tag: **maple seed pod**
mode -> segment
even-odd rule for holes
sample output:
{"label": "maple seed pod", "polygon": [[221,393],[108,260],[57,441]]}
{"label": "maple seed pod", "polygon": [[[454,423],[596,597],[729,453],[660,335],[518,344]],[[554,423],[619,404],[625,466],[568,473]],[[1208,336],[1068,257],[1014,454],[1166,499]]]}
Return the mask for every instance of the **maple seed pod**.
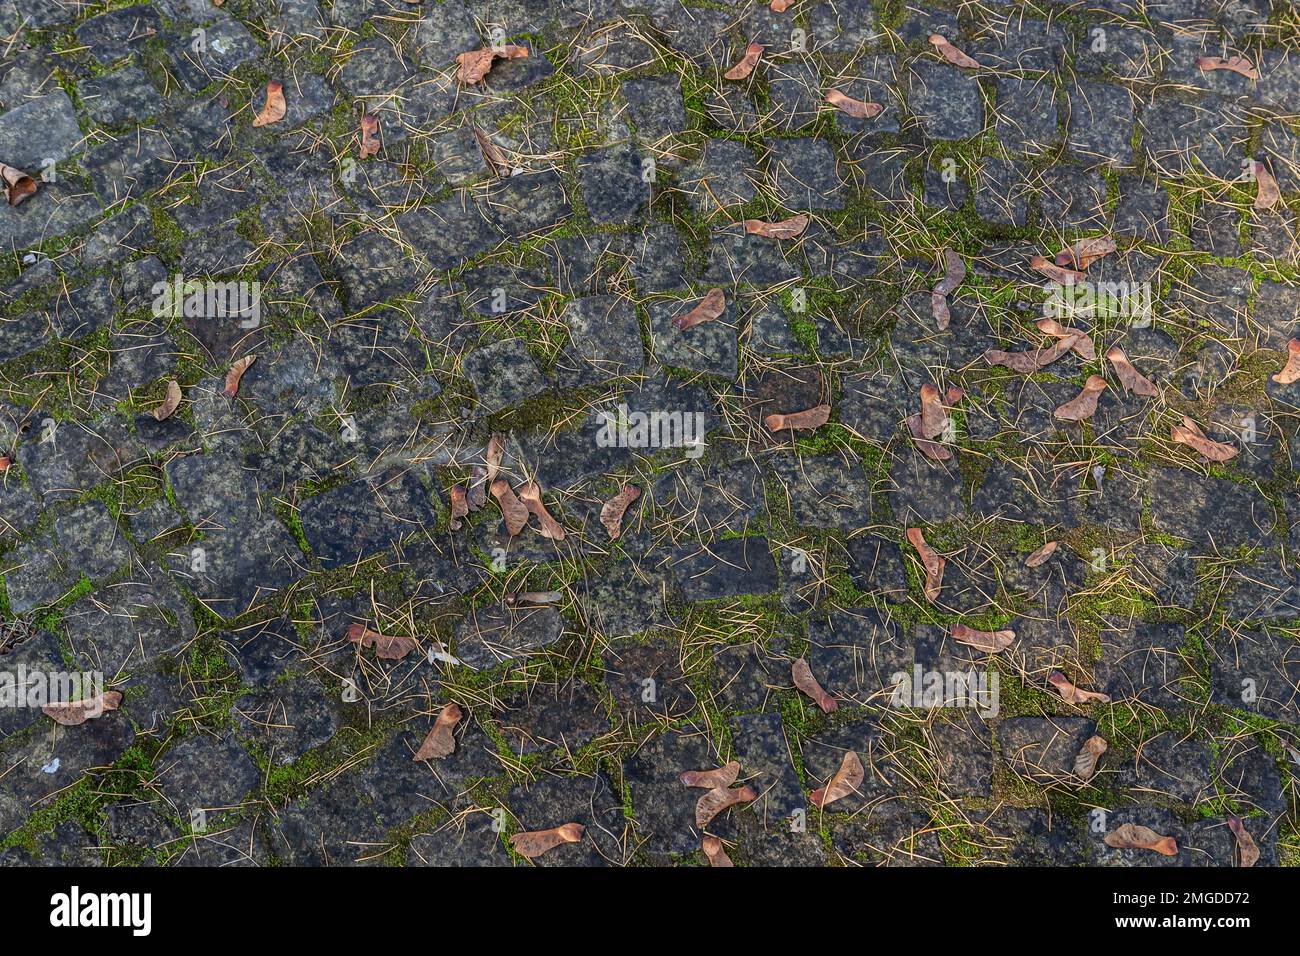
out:
{"label": "maple seed pod", "polygon": [[812,673],[809,665],[803,657],[792,663],[792,677],[795,687],[815,702],[824,713],[834,713],[838,708],[838,703],[832,696],[823,689]]}
{"label": "maple seed pod", "polygon": [[684,771],[679,778],[682,783],[689,787],[712,789],[730,787],[738,777],[741,769],[739,762],[734,760],[717,769],[701,771]]}
{"label": "maple seed pod", "polygon": [[696,825],[703,830],[722,811],[736,804],[750,802],[757,799],[758,794],[751,785],[732,789],[719,787],[710,790],[700,797],[696,805]]}
{"label": "maple seed pod", "polygon": [[702,850],[711,867],[734,867],[734,864],[725,851],[724,845],[720,839],[711,835],[705,835],[702,840]]}
{"label": "maple seed pod", "polygon": [[462,716],[462,710],[454,703],[449,703],[440,712],[432,728],[413,757],[417,761],[443,758],[451,754],[455,748],[454,728]]}

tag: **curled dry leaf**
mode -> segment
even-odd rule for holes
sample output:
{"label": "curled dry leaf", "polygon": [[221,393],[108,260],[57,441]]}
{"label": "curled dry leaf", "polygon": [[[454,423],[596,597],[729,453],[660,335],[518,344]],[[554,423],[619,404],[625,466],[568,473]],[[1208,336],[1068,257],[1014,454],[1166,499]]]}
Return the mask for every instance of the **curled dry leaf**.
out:
{"label": "curled dry leaf", "polygon": [[224,393],[229,398],[234,398],[237,394],[243,376],[256,360],[256,354],[250,354],[236,361],[226,375]]}
{"label": "curled dry leaf", "polygon": [[163,402],[153,410],[152,415],[156,420],[163,421],[170,417],[178,408],[182,399],[182,393],[181,388],[176,380],[169,380],[166,389],[166,393]]}
{"label": "curled dry leaf", "polygon": [[481,82],[491,69],[497,59],[511,59],[526,58],[530,55],[528,48],[518,45],[509,44],[500,46],[483,48],[459,54],[456,58],[458,65],[457,80],[470,86]]}
{"label": "curled dry leaf", "polygon": [[497,501],[507,528],[508,535],[512,537],[520,533],[528,522],[529,508],[518,498],[505,480],[497,479],[491,483],[490,492]]}
{"label": "curled dry leaf", "polygon": [[487,468],[486,480],[489,485],[495,481],[499,473],[505,451],[506,438],[502,433],[493,433],[490,437],[485,453],[485,459]]}
{"label": "curled dry leaf", "polygon": [[560,524],[549,512],[544,503],[540,486],[536,481],[528,481],[520,487],[519,497],[529,512],[538,518],[541,533],[543,537],[557,541],[563,541],[567,534]]}
{"label": "curled dry leaf", "polygon": [[812,803],[819,808],[824,808],[829,804],[857,792],[865,777],[864,769],[858,754],[854,751],[850,750],[845,753],[840,766],[826,786],[813,791],[810,798]]}
{"label": "curled dry leaf", "polygon": [[1235,816],[1228,816],[1228,825],[1235,838],[1237,846],[1239,859],[1238,865],[1245,868],[1254,867],[1261,855],[1259,848],[1242,820]]}
{"label": "curled dry leaf", "polygon": [[730,789],[721,787],[712,789],[700,797],[696,805],[696,824],[701,829],[705,828],[719,813],[733,805],[744,802],[751,802],[757,798],[757,793],[750,785],[745,787]]}
{"label": "curled dry leaf", "polygon": [[1046,562],[1056,551],[1059,545],[1058,541],[1049,541],[1042,546],[1031,553],[1026,559],[1024,563],[1027,568],[1035,568]]}
{"label": "curled dry leaf", "polygon": [[1035,323],[1039,330],[1060,340],[1070,339],[1072,349],[1085,361],[1091,362],[1096,360],[1095,345],[1090,335],[1084,330],[1065,327],[1053,318],[1042,318]]}
{"label": "curled dry leaf", "polygon": [[920,555],[926,574],[923,591],[927,600],[934,604],[940,594],[946,560],[926,542],[922,530],[916,527],[907,529],[906,537]]}
{"label": "curled dry leaf", "polygon": [[468,498],[465,488],[459,484],[452,487],[450,494],[450,506],[451,510],[449,522],[449,529],[456,532],[463,526],[460,519],[467,516],[470,510]]}
{"label": "curled dry leaf", "polygon": [[1086,274],[1078,270],[1060,266],[1041,255],[1034,255],[1030,262],[1031,268],[1042,273],[1055,282],[1064,286],[1071,286],[1086,279]]}
{"label": "curled dry leaf", "polygon": [[739,762],[732,760],[720,768],[703,771],[684,771],[680,776],[680,780],[685,786],[710,789],[725,788],[730,787],[738,777],[741,769]]}
{"label": "curled dry leaf", "polygon": [[725,73],[724,77],[729,80],[743,80],[749,77],[755,68],[765,48],[762,44],[750,43],[747,48],[741,60]]}
{"label": "curled dry leaf", "polygon": [[963,259],[951,248],[945,248],[943,252],[944,262],[944,276],[932,290],[931,303],[932,314],[936,321],[937,328],[942,331],[948,328],[951,320],[951,313],[946,297],[958,288],[966,275],[966,266]]}
{"label": "curled dry leaf", "polygon": [[1185,415],[1180,426],[1171,426],[1171,440],[1176,443],[1187,444],[1208,461],[1220,463],[1230,460],[1238,454],[1238,449],[1228,444],[1210,440],[1198,425]]}
{"label": "curled dry leaf", "polygon": [[271,124],[279,121],[285,117],[287,110],[287,105],[283,90],[283,84],[278,81],[272,80],[267,82],[265,104],[261,110],[254,119],[252,124],[255,128]]}
{"label": "curled dry leaf", "polygon": [[1253,169],[1257,187],[1257,194],[1253,204],[1254,208],[1262,210],[1273,209],[1281,200],[1281,192],[1277,181],[1265,164],[1259,161],[1253,161]]}
{"label": "curled dry leaf", "polygon": [[1094,735],[1087,740],[1076,757],[1073,769],[1074,775],[1083,782],[1089,781],[1095,773],[1100,758],[1108,749],[1108,742],[1099,735]]}
{"label": "curled dry leaf", "polygon": [[512,848],[522,856],[528,859],[534,859],[561,845],[581,842],[585,827],[577,823],[567,823],[561,826],[545,830],[520,832],[512,835],[510,839]]}
{"label": "curled dry leaf", "polygon": [[1095,701],[1107,704],[1111,698],[1107,695],[1099,692],[1083,690],[1069,681],[1061,671],[1057,670],[1050,674],[1048,680],[1065,702],[1077,705],[1083,705]]}
{"label": "curled dry leaf", "polygon": [[942,34],[931,34],[928,38],[929,42],[936,48],[936,52],[953,65],[967,69],[981,69],[981,64],[948,41]]}
{"label": "curled dry leaf", "polygon": [[352,623],[347,630],[347,639],[363,648],[374,647],[379,658],[386,660],[399,660],[404,658],[417,648],[417,641],[411,636],[386,636],[359,623]]}
{"label": "curled dry leaf", "polygon": [[1001,350],[989,350],[984,353],[984,360],[992,365],[1007,367],[1023,374],[1031,374],[1054,362],[1070,351],[1075,343],[1075,337],[1071,336],[1061,340],[1054,346],[1017,352],[1008,352]]}
{"label": "curled dry leaf", "polygon": [[639,488],[633,485],[625,485],[618,494],[603,504],[600,515],[600,519],[611,540],[617,540],[621,535],[623,518],[628,508],[639,498],[641,493]]}
{"label": "curled dry leaf", "polygon": [[823,689],[812,673],[810,666],[804,658],[800,658],[792,664],[792,676],[795,687],[815,702],[824,713],[834,713],[838,708],[838,704],[834,698]]}
{"label": "curled dry leaf", "polygon": [[1227,70],[1237,73],[1249,79],[1259,80],[1259,73],[1248,58],[1241,56],[1222,57],[1214,56],[1200,56],[1197,60],[1197,65],[1202,71]]}
{"label": "curled dry leaf", "polygon": [[782,240],[793,239],[801,235],[806,229],[810,221],[809,214],[801,213],[779,222],[772,222],[754,219],[744,220],[743,225],[746,233]]}
{"label": "curled dry leaf", "polygon": [[364,113],[360,120],[360,142],[359,157],[364,160],[377,154],[381,148],[381,142],[379,136],[379,118],[376,114]]}
{"label": "curled dry leaf", "polygon": [[1293,338],[1288,341],[1287,349],[1288,353],[1286,364],[1283,369],[1271,376],[1272,380],[1279,384],[1291,384],[1300,379],[1300,339]]}
{"label": "curled dry leaf", "polygon": [[[711,867],[734,867],[734,864],[725,851],[724,845],[720,839],[711,835],[704,835],[702,842],[702,850]],[[776,2],[782,2],[782,0],[774,0],[774,10]]]}
{"label": "curled dry leaf", "polygon": [[774,414],[767,416],[764,420],[766,427],[773,432],[778,432],[787,429],[816,429],[825,424],[830,418],[831,406],[826,403],[797,412],[788,414]]}
{"label": "curled dry leaf", "polygon": [[27,197],[36,193],[39,187],[36,180],[21,170],[0,162],[0,176],[3,180],[6,188],[8,204],[12,207],[16,207],[24,201]]}
{"label": "curled dry leaf", "polygon": [[1016,635],[1014,630],[1008,629],[993,631],[984,631],[971,628],[964,624],[959,623],[952,625],[950,632],[953,639],[957,642],[987,653],[997,653],[1007,648],[1015,641]]}
{"label": "curled dry leaf", "polygon": [[508,592],[504,597],[504,603],[508,606],[530,605],[537,606],[556,604],[563,600],[563,594],[558,591],[547,591],[545,592]]}
{"label": "curled dry leaf", "polygon": [[1139,372],[1131,363],[1127,356],[1121,348],[1115,346],[1108,350],[1106,357],[1110,361],[1125,392],[1147,397],[1155,397],[1160,393],[1156,385]]}
{"label": "curled dry leaf", "polygon": [[1166,856],[1175,856],[1179,851],[1174,837],[1162,836],[1146,826],[1130,823],[1125,823],[1106,835],[1103,841],[1110,847],[1120,849],[1140,849],[1151,850]]}
{"label": "curled dry leaf", "polygon": [[456,703],[448,703],[439,713],[433,726],[412,758],[417,761],[444,758],[454,752],[455,746],[454,728],[462,716],[462,711]]}
{"label": "curled dry leaf", "polygon": [[1079,395],[1057,407],[1054,412],[1054,417],[1068,421],[1081,421],[1089,419],[1095,414],[1100,394],[1108,387],[1104,379],[1096,375],[1090,375],[1086,381]]}
{"label": "curled dry leaf", "polygon": [[1056,255],[1056,265],[1078,270],[1085,270],[1095,261],[1116,251],[1117,245],[1111,237],[1097,237],[1078,240],[1066,249]]}
{"label": "curled dry leaf", "polygon": [[726,306],[726,299],[725,294],[721,288],[714,288],[709,290],[701,301],[690,311],[677,316],[672,321],[672,326],[680,331],[684,331],[704,322],[715,320],[724,313]]}
{"label": "curled dry leaf", "polygon": [[931,310],[938,330],[942,331],[947,329],[951,322],[951,311],[946,297],[937,293],[931,293]]}
{"label": "curled dry leaf", "polygon": [[78,726],[90,719],[96,718],[107,712],[117,710],[123,698],[123,694],[115,690],[109,690],[92,697],[76,701],[45,704],[41,711],[62,726]]}
{"label": "curled dry leaf", "polygon": [[882,104],[860,100],[850,97],[836,89],[831,89],[825,97],[825,101],[839,110],[852,117],[859,119],[871,119],[881,114],[885,108]]}

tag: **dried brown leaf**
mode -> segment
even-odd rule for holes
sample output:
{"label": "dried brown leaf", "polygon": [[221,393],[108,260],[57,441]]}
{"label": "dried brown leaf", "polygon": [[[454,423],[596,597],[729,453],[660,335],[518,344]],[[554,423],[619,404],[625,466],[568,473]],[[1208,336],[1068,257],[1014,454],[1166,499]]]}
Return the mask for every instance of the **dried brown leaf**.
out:
{"label": "dried brown leaf", "polygon": [[376,114],[364,113],[360,120],[360,130],[359,139],[360,143],[359,156],[363,160],[378,154],[382,146],[379,134],[380,119]]}
{"label": "dried brown leaf", "polygon": [[522,485],[519,490],[519,498],[531,514],[538,518],[541,536],[551,540],[562,541],[566,538],[566,531],[560,524],[549,512],[544,503],[540,486],[537,482],[530,480]]}
{"label": "dried brown leaf", "polygon": [[1255,841],[1240,818],[1229,815],[1228,820],[1228,825],[1236,840],[1238,855],[1238,866],[1245,868],[1254,867],[1262,855]]}
{"label": "dried brown leaf", "polygon": [[784,13],[787,9],[794,4],[795,0],[771,0],[769,7],[772,12],[779,13]]}
{"label": "dried brown leaf", "polygon": [[[702,850],[711,867],[735,867],[733,863],[725,851],[724,845],[720,839],[711,835],[704,835],[702,842]],[[773,5],[775,10],[775,4],[784,0],[773,0]]]}
{"label": "dried brown leaf", "polygon": [[864,101],[850,97],[836,89],[832,89],[826,94],[825,101],[839,110],[852,117],[859,119],[871,119],[881,114],[885,108],[883,104]]}
{"label": "dried brown leaf", "polygon": [[1095,414],[1100,395],[1107,387],[1105,380],[1098,375],[1090,375],[1086,381],[1079,395],[1057,407],[1054,412],[1054,417],[1068,421],[1081,421],[1089,419]]}
{"label": "dried brown leaf", "polygon": [[419,761],[445,758],[455,751],[455,742],[454,728],[462,717],[462,711],[456,703],[448,703],[440,712],[435,720],[434,725],[428,733],[412,759]]}
{"label": "dried brown leaf", "polygon": [[747,219],[742,223],[746,233],[781,240],[794,239],[801,235],[806,229],[810,221],[809,214],[801,213],[787,219],[776,222],[754,219]]}
{"label": "dried brown leaf", "polygon": [[823,689],[812,673],[810,666],[804,658],[800,658],[792,663],[792,675],[794,684],[797,689],[815,702],[824,713],[834,713],[838,708],[838,703],[832,696]]}
{"label": "dried brown leaf", "polygon": [[1280,188],[1274,176],[1265,164],[1259,161],[1253,161],[1253,169],[1257,187],[1257,194],[1253,204],[1254,208],[1262,210],[1272,209],[1281,202],[1281,193]]}
{"label": "dried brown leaf", "polygon": [[22,203],[25,199],[38,191],[39,185],[35,179],[21,170],[0,162],[0,177],[4,182],[6,189],[8,205],[15,207]]}
{"label": "dried brown leaf", "polygon": [[1007,648],[1015,641],[1016,635],[1014,630],[1007,629],[995,631],[987,631],[974,629],[964,624],[959,623],[951,626],[950,632],[953,639],[959,643],[969,646],[986,653],[997,653]]}
{"label": "dried brown leaf", "polygon": [[948,41],[945,37],[939,34],[931,34],[928,39],[935,48],[937,53],[950,63],[958,67],[966,69],[981,69],[981,64]]}
{"label": "dried brown leaf", "polygon": [[177,381],[173,379],[167,383],[165,397],[161,404],[153,410],[152,415],[157,421],[163,421],[169,418],[178,408],[182,399],[182,390]]}
{"label": "dried brown leaf", "polygon": [[1038,371],[1057,360],[1072,350],[1076,340],[1072,336],[1061,340],[1054,346],[1017,352],[1008,352],[1001,350],[988,350],[984,354],[985,361],[992,365],[1007,367],[1023,374],[1031,374]]}
{"label": "dried brown leaf", "polygon": [[1034,255],[1030,262],[1031,268],[1042,273],[1055,282],[1064,286],[1071,286],[1087,278],[1086,274],[1077,270],[1061,266],[1040,255]]}
{"label": "dried brown leaf", "polygon": [[497,501],[503,516],[508,534],[512,537],[520,533],[527,524],[530,511],[528,507],[518,498],[505,480],[497,479],[490,485],[490,492]]}
{"label": "dried brown leaf", "polygon": [[674,317],[671,323],[674,328],[684,331],[704,322],[716,320],[723,314],[726,308],[726,299],[725,294],[721,288],[714,288],[709,290],[701,301],[690,311]]}
{"label": "dried brown leaf", "polygon": [[1110,847],[1120,849],[1141,849],[1150,850],[1166,856],[1175,856],[1179,851],[1174,837],[1162,836],[1146,826],[1126,822],[1104,837],[1104,842]]}
{"label": "dried brown leaf", "polygon": [[1100,758],[1108,749],[1107,741],[1099,735],[1094,735],[1087,740],[1076,757],[1073,769],[1074,774],[1081,782],[1087,782],[1093,777]]}
{"label": "dried brown leaf", "polygon": [[914,527],[907,529],[906,537],[920,555],[926,574],[924,586],[924,594],[929,603],[935,603],[942,589],[942,582],[946,560],[926,543],[922,529]]}
{"label": "dried brown leaf", "polygon": [[1242,56],[1233,56],[1225,58],[1217,56],[1200,56],[1197,60],[1197,65],[1202,71],[1227,70],[1237,73],[1249,79],[1258,80],[1260,75],[1249,59]]}
{"label": "dried brown leaf", "polygon": [[741,766],[738,761],[732,760],[722,767],[711,770],[699,771],[685,771],[681,773],[680,780],[685,786],[709,789],[726,788],[731,786],[739,776]]}
{"label": "dried brown leaf", "polygon": [[1105,703],[1110,702],[1110,697],[1103,693],[1081,689],[1068,680],[1061,671],[1057,670],[1050,674],[1048,680],[1065,702],[1077,705],[1084,705],[1093,701]]}
{"label": "dried brown leaf", "polygon": [[561,826],[545,830],[519,832],[512,835],[510,841],[513,849],[522,856],[528,859],[534,859],[561,845],[581,842],[585,827],[577,823],[567,823]]}
{"label": "dried brown leaf", "polygon": [[825,424],[830,418],[831,406],[827,404],[822,404],[798,412],[786,414],[774,414],[767,416],[764,420],[766,427],[773,432],[777,432],[787,429],[816,429]]}
{"label": "dried brown leaf", "polygon": [[226,375],[224,394],[229,398],[234,398],[237,394],[243,376],[256,360],[256,354],[250,354],[236,361]]}
{"label": "dried brown leaf", "polygon": [[468,498],[465,488],[459,484],[452,487],[450,494],[450,512],[449,527],[451,531],[458,531],[463,526],[460,519],[466,517],[470,511]]}
{"label": "dried brown leaf", "polygon": [[630,505],[638,499],[641,493],[639,488],[633,485],[625,485],[619,493],[602,505],[600,519],[611,540],[617,540],[621,535],[623,518]]}
{"label": "dried brown leaf", "polygon": [[352,623],[347,630],[347,639],[363,648],[375,647],[377,658],[388,660],[399,660],[404,658],[417,648],[417,641],[411,636],[389,636],[370,629],[359,623]]}
{"label": "dried brown leaf", "polygon": [[1183,416],[1181,426],[1171,426],[1171,440],[1176,443],[1187,444],[1208,461],[1220,463],[1230,460],[1238,454],[1238,449],[1228,444],[1209,439],[1198,425],[1187,416]]}
{"label": "dried brown leaf", "polygon": [[457,77],[458,81],[470,85],[480,83],[491,69],[497,59],[509,59],[526,58],[530,55],[527,47],[509,44],[504,46],[483,48],[459,54],[456,58],[458,64]]}
{"label": "dried brown leaf", "polygon": [[1077,270],[1085,270],[1094,262],[1116,251],[1117,246],[1113,238],[1107,236],[1081,239],[1056,255],[1056,265]]}
{"label": "dried brown leaf", "polygon": [[100,716],[104,713],[117,710],[123,698],[123,694],[115,690],[109,690],[89,698],[76,701],[51,703],[42,706],[42,712],[62,726],[77,726]]}
{"label": "dried brown leaf", "polygon": [[508,177],[511,172],[511,165],[504,151],[482,130],[475,126],[470,127],[486,164],[496,176],[503,178]]}
{"label": "dried brown leaf", "polygon": [[1042,318],[1035,323],[1039,330],[1060,340],[1071,339],[1071,347],[1084,361],[1091,362],[1096,360],[1095,345],[1090,335],[1084,330],[1064,326],[1054,319],[1050,318]]}
{"label": "dried brown leaf", "polygon": [[264,106],[254,119],[252,124],[255,128],[275,123],[283,119],[287,112],[287,105],[283,90],[283,83],[271,79],[267,84],[266,91],[266,98]]}
{"label": "dried brown leaf", "polygon": [[696,803],[696,826],[703,830],[721,812],[729,807],[742,802],[751,802],[757,798],[757,793],[750,785],[735,789],[717,788],[710,790],[701,796]]}
{"label": "dried brown leaf", "polygon": [[1293,338],[1288,341],[1287,350],[1288,354],[1286,363],[1283,369],[1271,376],[1272,380],[1279,384],[1291,384],[1300,379],[1300,339]]}
{"label": "dried brown leaf", "polygon": [[865,777],[865,772],[859,756],[855,751],[850,750],[845,753],[840,766],[826,786],[813,791],[810,798],[812,803],[819,808],[824,808],[831,803],[857,792]]}
{"label": "dried brown leaf", "polygon": [[1042,546],[1031,553],[1026,559],[1024,563],[1027,568],[1035,568],[1046,562],[1056,551],[1059,545],[1058,541],[1049,541]]}
{"label": "dried brown leaf", "polygon": [[502,433],[494,433],[490,436],[485,453],[485,459],[487,468],[486,480],[489,485],[495,481],[499,473],[505,451],[506,439]]}
{"label": "dried brown leaf", "polygon": [[1115,346],[1108,350],[1107,355],[1125,392],[1147,397],[1155,397],[1159,395],[1159,390],[1156,385],[1138,371],[1132,364],[1121,348]]}
{"label": "dried brown leaf", "polygon": [[725,73],[724,77],[729,80],[744,80],[752,74],[765,48],[762,44],[750,43],[747,48],[741,60]]}

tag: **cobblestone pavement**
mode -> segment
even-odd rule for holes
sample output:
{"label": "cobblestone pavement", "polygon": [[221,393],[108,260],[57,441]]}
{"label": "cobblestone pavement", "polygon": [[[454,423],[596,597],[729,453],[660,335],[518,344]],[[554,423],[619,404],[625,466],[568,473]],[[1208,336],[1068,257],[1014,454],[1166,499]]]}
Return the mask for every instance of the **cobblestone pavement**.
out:
{"label": "cobblestone pavement", "polygon": [[1291,3],[1250,0],[964,2],[672,0],[157,0],[151,3],[1,0],[0,161],[10,203],[0,214],[0,478],[0,864],[215,865],[984,865],[1227,866],[1300,860],[1294,788],[1300,756],[1300,340],[1300,252],[1300,17]]}

